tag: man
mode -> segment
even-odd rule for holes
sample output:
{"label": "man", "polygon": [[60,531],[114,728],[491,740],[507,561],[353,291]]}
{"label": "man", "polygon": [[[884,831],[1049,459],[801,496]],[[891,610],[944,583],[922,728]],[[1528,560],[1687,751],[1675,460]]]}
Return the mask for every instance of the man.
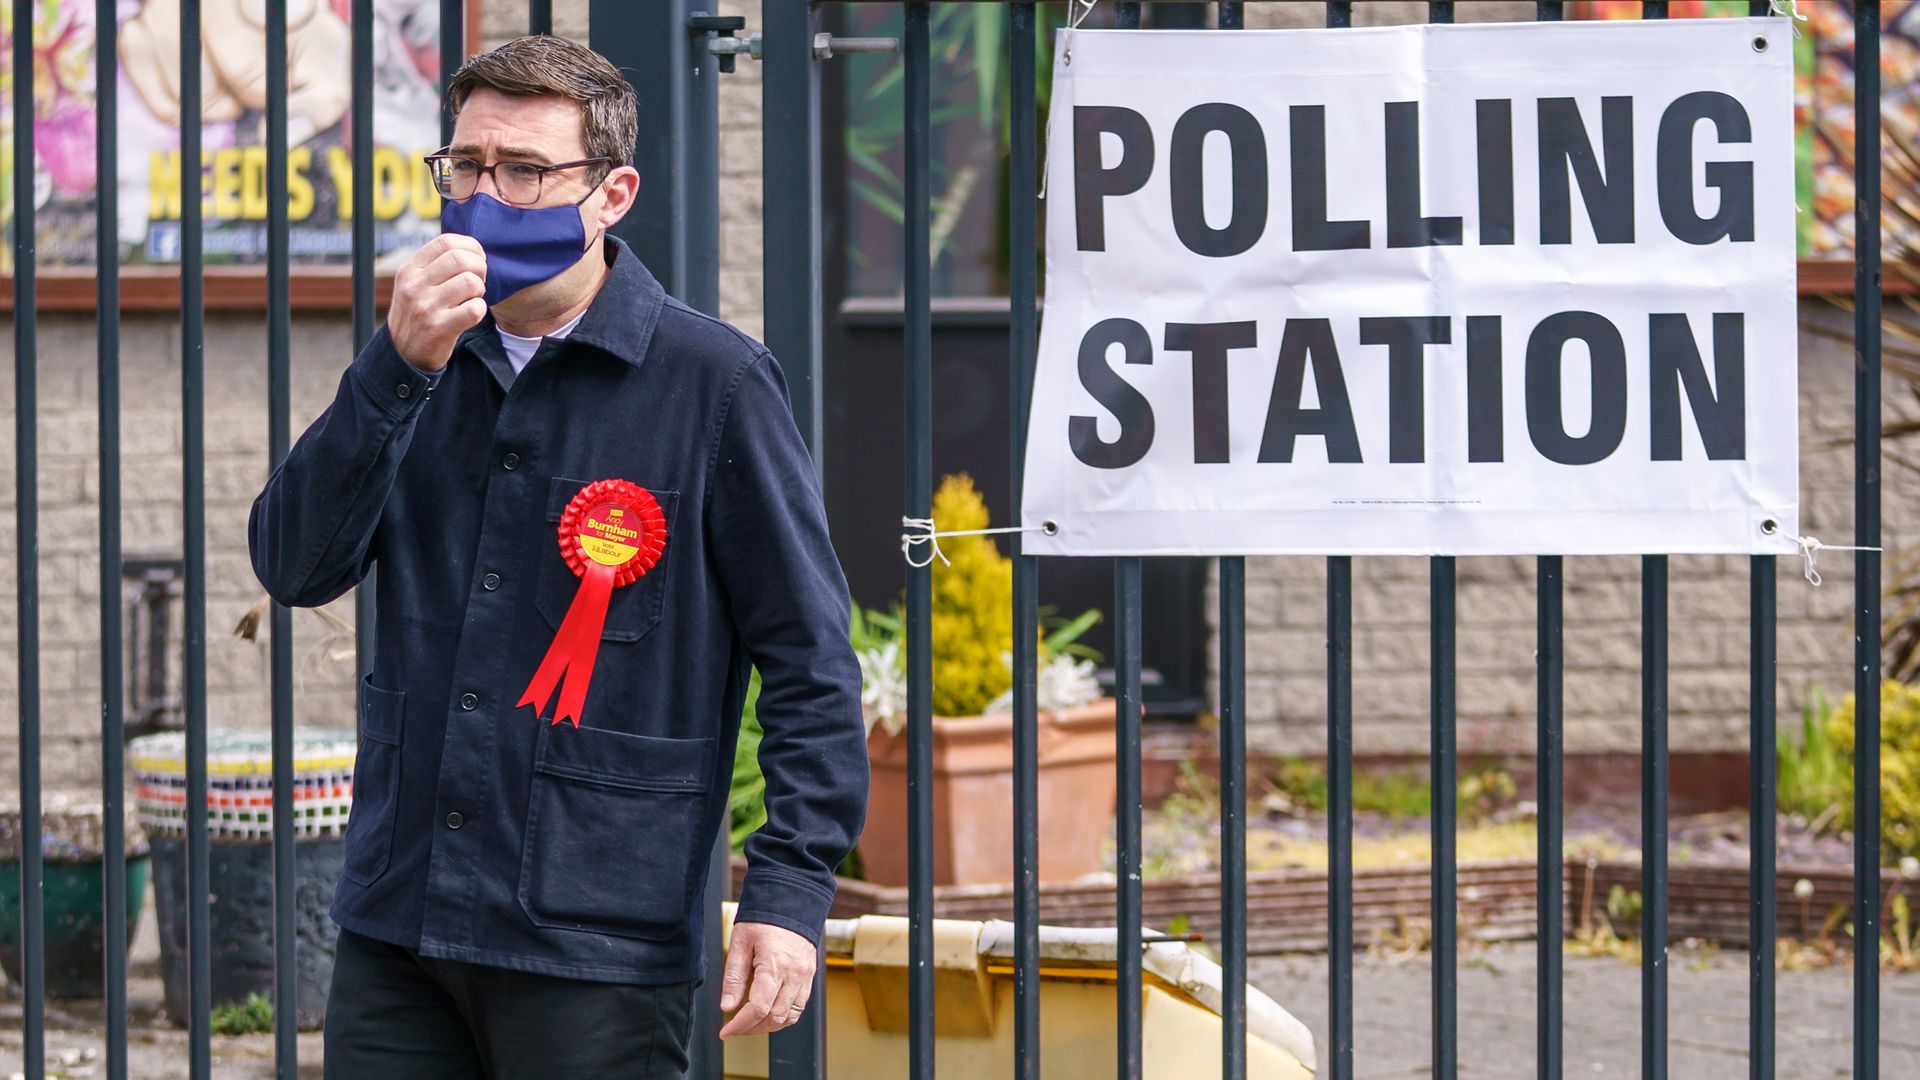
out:
{"label": "man", "polygon": [[682,1077],[687,1066],[692,993],[704,970],[702,904],[707,859],[723,818],[750,667],[760,672],[767,824],[753,836],[721,995],[726,1037],[779,1030],[806,1008],[835,869],[863,824],[867,777],[858,667],[848,643],[847,587],[829,542],[811,461],[791,419],[780,369],[762,345],[672,299],[610,229],[635,203],[636,98],[616,68],[586,47],[543,35],[473,57],[450,82],[454,142],[431,160],[448,230],[398,267],[387,323],[347,369],[333,403],[303,435],[254,504],[249,528],[254,571],[280,603],[325,605],[380,567],[373,669],[361,683],[355,798],[332,916],[341,928],[325,1031],[328,1077]]}

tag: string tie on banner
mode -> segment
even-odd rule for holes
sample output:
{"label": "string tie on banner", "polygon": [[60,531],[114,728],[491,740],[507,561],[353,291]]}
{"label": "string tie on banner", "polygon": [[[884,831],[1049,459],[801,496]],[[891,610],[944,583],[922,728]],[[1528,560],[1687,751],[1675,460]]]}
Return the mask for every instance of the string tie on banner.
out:
{"label": "string tie on banner", "polygon": [[[1822,585],[1822,576],[1817,567],[1817,555],[1821,550],[1841,552],[1883,551],[1883,547],[1869,546],[1829,545],[1812,536],[1800,536],[1785,532],[1784,537],[1799,546],[1799,553],[1804,563],[1804,573],[1807,581],[1815,587]],[[1777,527],[1767,528],[1774,523],[1770,521],[1763,524],[1763,532],[1773,533]]]}
{"label": "string tie on banner", "polygon": [[[1076,30],[1097,5],[1100,0],[1070,0],[1069,25],[1066,29],[1067,43],[1061,57],[1061,66],[1070,68],[1072,61],[1072,32]],[[1036,197],[1042,201],[1046,200],[1052,154],[1043,158]],[[1043,146],[1051,147],[1051,127],[1052,111],[1049,110],[1045,122],[1045,130],[1043,134]]]}
{"label": "string tie on banner", "polygon": [[1769,0],[1770,9],[1775,15],[1788,18],[1798,22],[1807,22],[1809,18],[1798,10],[1797,0]]}
{"label": "string tie on banner", "polygon": [[[1796,23],[1808,22],[1808,16],[1800,12],[1796,0],[1769,0],[1769,7],[1773,15],[1789,19]],[[1791,28],[1793,38],[1798,41],[1801,37],[1801,32],[1798,26],[1794,24]]]}
{"label": "string tie on banner", "polygon": [[[917,569],[929,567],[936,557],[945,565],[952,565],[939,547],[939,538],[944,537],[976,536],[1040,532],[1054,536],[1059,532],[1056,522],[1048,521],[1036,526],[1016,526],[967,530],[937,531],[934,519],[902,517],[904,531],[901,537],[903,556],[910,567]],[[930,547],[930,552],[922,559],[916,559],[914,549],[922,546]]]}
{"label": "string tie on banner", "polygon": [[1062,65],[1071,67],[1072,59],[1071,32],[1076,31],[1097,5],[1098,0],[1070,0],[1069,23],[1066,29],[1068,34],[1067,44],[1062,54]]}

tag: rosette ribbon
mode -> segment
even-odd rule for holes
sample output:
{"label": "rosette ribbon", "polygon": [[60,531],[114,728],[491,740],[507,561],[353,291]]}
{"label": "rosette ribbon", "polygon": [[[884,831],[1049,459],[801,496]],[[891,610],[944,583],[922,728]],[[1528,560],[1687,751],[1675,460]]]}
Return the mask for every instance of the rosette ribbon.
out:
{"label": "rosette ribbon", "polygon": [[656,565],[668,539],[664,514],[654,497],[647,490],[622,479],[603,479],[583,487],[567,505],[558,527],[558,541],[567,566],[582,580],[548,650],[516,708],[532,704],[540,716],[558,689],[558,703],[551,724],[568,718],[578,729],[613,589],[633,583]]}

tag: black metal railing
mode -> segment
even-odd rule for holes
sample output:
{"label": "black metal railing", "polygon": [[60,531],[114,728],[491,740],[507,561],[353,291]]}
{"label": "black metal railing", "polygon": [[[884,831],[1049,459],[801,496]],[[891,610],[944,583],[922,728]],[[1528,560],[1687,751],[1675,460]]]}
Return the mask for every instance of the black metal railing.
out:
{"label": "black metal railing", "polygon": [[[26,996],[22,1030],[25,1067],[36,1078],[44,1074],[44,867],[38,838],[42,833],[40,737],[38,528],[37,521],[37,345],[35,320],[29,315],[36,307],[36,226],[33,160],[35,111],[32,94],[13,94],[13,130],[15,137],[13,208],[15,390],[17,561],[17,642],[19,662],[19,704],[21,823],[21,967]],[[12,86],[33,86],[34,56],[19,28],[31,27],[34,5],[27,0],[13,0],[14,37]]]}
{"label": "black metal railing", "polygon": [[[843,0],[898,3],[904,14],[904,296],[906,333],[904,514],[931,514],[933,399],[930,21],[936,3],[992,4],[1005,10],[1009,73],[1009,373],[1013,502],[1019,504],[1038,321],[1037,195],[1040,182],[1035,44],[1044,5],[1023,0]],[[117,243],[117,3],[96,0],[98,414],[107,1077],[128,1076],[121,560],[120,268]],[[661,212],[638,213],[625,230],[671,291],[696,306],[715,307],[718,291],[716,59],[686,30],[694,0],[591,0],[592,42],[640,80],[665,145],[646,145]],[[819,459],[823,425],[820,63],[818,0],[763,0],[766,337],[787,370],[801,430]],[[1868,943],[1853,967],[1853,1076],[1878,1077],[1879,969],[1880,185],[1856,187],[1854,941]],[[33,1080],[46,1076],[33,94],[16,91],[14,101],[13,273],[24,1073]],[[181,198],[180,306],[185,570],[184,727],[187,735],[189,1076],[209,1076],[211,957],[209,949],[207,772],[203,221],[200,199]],[[1329,1042],[1321,1056],[1332,1080],[1353,1077],[1353,559],[1326,561]],[[1564,560],[1537,559],[1538,1076],[1562,1075]],[[1224,1076],[1246,1076],[1246,560],[1219,558],[1219,729]],[[1013,538],[1015,1077],[1040,1076],[1038,749],[1036,735],[1040,563]],[[1642,560],[1642,1023],[1643,1076],[1665,1077],[1667,1050],[1666,906],[1668,563],[1663,555]],[[1754,1078],[1773,1077],[1775,915],[1775,558],[1755,555],[1750,562],[1750,734],[1752,734],[1749,1061]],[[1454,785],[1456,560],[1430,560],[1433,1073],[1451,1077],[1458,1061]],[[909,839],[911,847],[910,1076],[934,1075],[933,893],[929,568],[907,569]],[[290,447],[290,307],[286,10],[267,4],[269,465],[279,464]],[[1119,725],[1116,916],[1122,941],[1141,937],[1141,656],[1143,601],[1138,557],[1114,560]],[[374,336],[373,0],[352,0],[352,341],[356,350]],[[276,1074],[296,1076],[293,826],[290,800],[276,800],[273,819]],[[1880,4],[1855,3],[1856,174],[1880,175]],[[292,633],[288,609],[272,610],[272,775],[276,792],[293,785]],[[180,91],[183,174],[201,159],[199,0],[181,0]],[[1142,953],[1122,948],[1115,987],[1116,1061],[1123,1079],[1141,1075]],[[826,995],[790,1030],[772,1037],[770,1065],[777,1080],[824,1076]],[[13,0],[13,87],[32,87],[34,0]],[[466,11],[460,0],[441,0],[443,80],[466,53]],[[697,1015],[696,1075],[720,1075],[710,1003]],[[356,590],[357,642],[364,672],[372,657],[373,578]],[[528,0],[533,32],[552,32],[552,0]],[[1214,4],[1218,29],[1243,27],[1245,3]],[[1324,3],[1327,27],[1354,21],[1351,0]],[[1119,2],[1114,26],[1143,25],[1143,3]],[[1432,22],[1452,22],[1455,3],[1430,0]],[[1558,0],[1535,5],[1541,21],[1563,15]],[[1648,0],[1644,15],[1666,16],[1666,3]]]}

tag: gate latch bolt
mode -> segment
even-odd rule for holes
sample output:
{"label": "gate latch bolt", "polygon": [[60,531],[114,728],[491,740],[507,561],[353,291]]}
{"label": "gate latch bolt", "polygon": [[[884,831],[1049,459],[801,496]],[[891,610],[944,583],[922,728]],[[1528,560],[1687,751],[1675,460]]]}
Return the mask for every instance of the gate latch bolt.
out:
{"label": "gate latch bolt", "polygon": [[815,58],[822,60],[831,58],[837,54],[868,53],[890,53],[899,51],[900,41],[896,38],[874,37],[837,37],[829,33],[822,32],[815,35],[813,45]]}
{"label": "gate latch bolt", "polygon": [[707,46],[710,53],[718,58],[720,72],[734,73],[736,56],[745,52],[758,60],[760,53],[760,34],[755,34],[744,40],[734,37],[738,31],[744,30],[747,21],[741,16],[718,16],[695,12],[688,19],[688,31],[695,35],[705,35],[708,39]]}

